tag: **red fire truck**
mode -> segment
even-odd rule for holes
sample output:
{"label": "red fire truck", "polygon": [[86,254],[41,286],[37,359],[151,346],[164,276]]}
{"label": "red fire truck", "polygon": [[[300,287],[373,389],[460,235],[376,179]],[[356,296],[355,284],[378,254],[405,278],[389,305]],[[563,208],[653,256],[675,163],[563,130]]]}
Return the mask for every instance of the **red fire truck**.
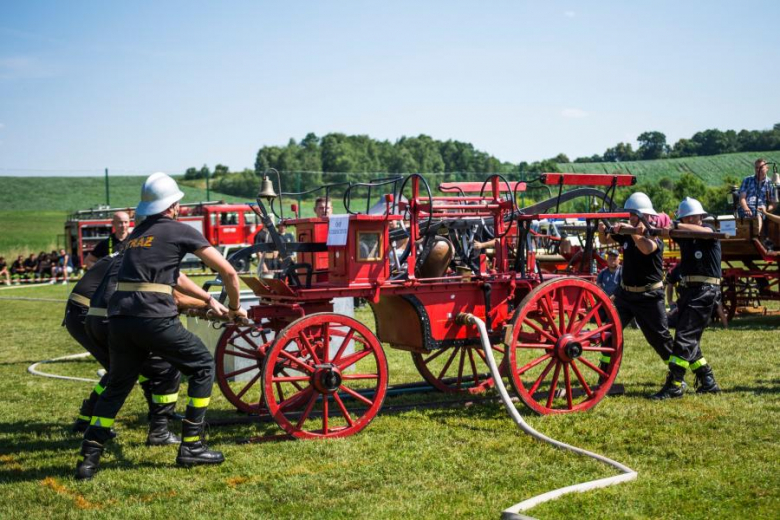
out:
{"label": "red fire truck", "polygon": [[[193,227],[202,233],[210,243],[226,256],[232,251],[252,244],[257,233],[262,227],[254,213],[249,209],[247,204],[227,204],[221,201],[182,205],[179,220]],[[94,209],[78,211],[70,215],[65,224],[65,249],[70,253],[76,268],[82,266],[86,257],[100,241],[108,237],[112,231],[111,222],[113,214],[118,211],[125,211],[130,214],[132,223],[135,208],[118,208],[101,207]],[[194,257],[190,259],[185,258],[185,263],[199,261]]]}

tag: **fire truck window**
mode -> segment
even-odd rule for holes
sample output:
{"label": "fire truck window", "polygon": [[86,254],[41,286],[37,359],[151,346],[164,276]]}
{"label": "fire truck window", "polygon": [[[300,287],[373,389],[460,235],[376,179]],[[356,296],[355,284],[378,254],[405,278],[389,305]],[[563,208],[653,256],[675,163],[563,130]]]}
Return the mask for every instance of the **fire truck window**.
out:
{"label": "fire truck window", "polygon": [[257,217],[253,212],[244,212],[244,219],[245,225],[254,225],[258,224]]}
{"label": "fire truck window", "polygon": [[210,216],[210,223],[213,228],[216,224],[217,214],[215,213],[211,213]]}
{"label": "fire truck window", "polygon": [[229,226],[234,225],[238,225],[238,212],[226,212],[221,214],[220,225],[227,225]]}
{"label": "fire truck window", "polygon": [[381,260],[382,254],[381,240],[379,232],[358,232],[358,261],[376,261]]}

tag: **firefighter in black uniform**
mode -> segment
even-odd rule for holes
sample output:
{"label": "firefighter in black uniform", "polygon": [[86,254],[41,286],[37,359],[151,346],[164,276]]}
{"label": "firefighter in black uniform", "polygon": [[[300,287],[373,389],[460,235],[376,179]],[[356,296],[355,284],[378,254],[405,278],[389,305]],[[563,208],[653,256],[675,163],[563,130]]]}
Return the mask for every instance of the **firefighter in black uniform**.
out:
{"label": "firefighter in black uniform", "polygon": [[[169,430],[169,419],[173,418],[180,382],[180,374],[178,370],[158,356],[148,356],[141,367],[139,380],[148,405],[149,432],[146,445],[155,446],[174,444],[181,442],[179,438]],[[92,343],[100,348],[102,359],[98,359],[106,369],[110,369],[108,333],[107,302],[116,290],[118,270],[121,265],[121,258],[117,258],[111,264],[91,299],[85,322],[86,332]],[[97,388],[84,403],[77,424],[83,427],[82,432],[86,430],[99,394],[104,391],[108,379],[106,374]],[[105,260],[101,259],[84,275],[87,276]],[[180,279],[186,276],[181,274]]]}
{"label": "firefighter in black uniform", "polygon": [[128,235],[130,221],[128,213],[124,211],[119,211],[113,214],[112,223],[113,230],[109,237],[99,242],[87,256],[84,261],[86,269],[90,269],[99,259],[112,254],[116,252],[120,252],[124,247],[124,243]]}
{"label": "firefighter in black uniform", "polygon": [[[599,223],[599,236],[601,243],[619,244],[622,248],[624,257],[621,283],[615,295],[614,303],[624,328],[635,318],[639,327],[646,339],[666,365],[669,361],[672,353],[673,339],[668,329],[666,312],[664,304],[663,265],[664,242],[658,237],[646,237],[641,234],[627,235],[611,234],[607,237],[605,224]],[[648,196],[644,193],[636,192],[625,201],[624,208],[646,215],[657,215]],[[639,233],[643,233],[645,228],[636,213],[630,215],[630,225],[637,228]],[[612,360],[604,354],[601,359],[602,369],[606,368]],[[619,231],[621,224],[617,224],[612,230]]]}
{"label": "firefighter in black uniform", "polygon": [[[73,338],[94,357],[103,368],[107,368],[109,359],[107,346],[96,344],[87,334],[85,325],[91,299],[118,254],[103,257],[92,266],[77,283],[70,294],[66,306],[63,324]],[[107,384],[107,375],[105,374],[95,386],[88,399],[83,401],[79,415],[73,425],[73,432],[82,434],[88,427],[94,405]]]}
{"label": "firefighter in black uniform", "polygon": [[[719,240],[713,239],[686,239],[674,238],[680,247],[681,259],[680,263],[682,292],[678,302],[678,321],[671,356],[669,360],[669,375],[662,389],[651,398],[656,399],[678,398],[683,396],[683,379],[687,369],[691,369],[695,375],[696,393],[717,393],[721,391],[715,380],[711,367],[703,356],[700,346],[701,337],[720,295],[721,267],[721,252]],[[707,233],[713,229],[703,225],[702,219],[706,214],[700,202],[687,196],[678,207],[677,216],[680,222],[675,222],[674,228]]]}
{"label": "firefighter in black uniform", "polygon": [[[110,364],[107,387],[98,400],[81,448],[82,459],[77,464],[76,479],[90,479],[97,471],[104,443],[111,438],[110,429],[118,412],[139,376],[141,366],[150,353],[158,354],[188,377],[188,402],[182,426],[182,440],[176,460],[179,465],[216,464],[224,461],[222,453],[208,449],[202,438],[205,415],[212,391],[214,372],[214,359],[200,339],[185,329],[179,319],[172,293],[178,279],[180,262],[187,253],[194,253],[207,265],[220,273],[229,299],[229,319],[246,318],[246,313],[240,306],[239,279],[234,269],[194,228],[176,221],[179,211],[179,201],[183,196],[175,181],[164,173],[154,173],[145,181],[136,214],[148,217],[137,226],[127,241],[118,277],[117,289],[108,304]],[[225,309],[210,296],[204,299],[215,313],[222,315]]]}

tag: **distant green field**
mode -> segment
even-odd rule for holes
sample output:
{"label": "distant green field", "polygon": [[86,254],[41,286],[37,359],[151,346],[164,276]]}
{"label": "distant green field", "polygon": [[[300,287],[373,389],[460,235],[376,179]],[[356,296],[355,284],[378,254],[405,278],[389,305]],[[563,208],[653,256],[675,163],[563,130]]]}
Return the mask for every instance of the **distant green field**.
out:
{"label": "distant green field", "polygon": [[[18,254],[26,255],[31,252],[49,251],[63,244],[63,228],[68,214],[72,211],[91,208],[105,203],[105,185],[102,177],[0,177],[0,183],[3,187],[0,191],[0,255],[9,258]],[[118,176],[109,178],[111,207],[125,207],[137,205],[141,186],[144,180],[143,176]],[[198,202],[206,200],[206,190],[181,185],[185,195],[183,202]],[[210,200],[240,201],[237,197],[211,192]]]}
{"label": "distant green field", "polygon": [[[25,256],[33,252],[48,251],[64,245],[64,224],[69,213],[76,210],[93,208],[105,203],[105,187],[103,177],[0,177],[3,188],[0,192],[0,255],[9,259],[21,254]],[[110,177],[110,206],[115,207],[128,207],[137,205],[144,177],[137,176]],[[205,189],[184,185],[179,185],[186,195],[182,202],[198,202],[207,200]],[[211,191],[209,199],[244,203],[245,199]],[[305,200],[300,205],[300,216],[305,217],[314,216],[313,201]],[[334,213],[344,213],[343,203],[340,197],[333,197]],[[291,217],[290,205],[297,201],[284,199],[284,217]],[[279,212],[279,203],[275,207]]]}
{"label": "distant green field", "polygon": [[22,254],[26,256],[30,253],[42,251],[48,252],[63,245],[63,238],[57,236],[62,234],[67,213],[62,211],[7,211],[4,209],[0,211],[0,256],[5,256],[7,260],[15,259],[16,255]]}
{"label": "distant green field", "polygon": [[[91,208],[106,203],[104,178],[100,177],[0,177],[3,188],[0,192],[0,210],[72,211]],[[116,207],[134,206],[138,203],[142,184],[144,180],[144,176],[118,176],[109,178],[110,198],[110,206]],[[188,186],[180,186],[185,194],[184,202],[198,202],[206,200],[206,191]],[[212,191],[210,195],[211,200],[239,201],[243,199],[237,197],[216,193]]]}
{"label": "distant green field", "polygon": [[708,156],[646,161],[587,163],[558,163],[561,172],[582,173],[626,173],[636,175],[640,183],[654,182],[663,177],[675,179],[687,172],[693,173],[710,185],[721,185],[727,177],[739,179],[751,174],[753,170],[753,163],[756,158],[762,157],[771,162],[780,162],[780,152],[750,152]]}

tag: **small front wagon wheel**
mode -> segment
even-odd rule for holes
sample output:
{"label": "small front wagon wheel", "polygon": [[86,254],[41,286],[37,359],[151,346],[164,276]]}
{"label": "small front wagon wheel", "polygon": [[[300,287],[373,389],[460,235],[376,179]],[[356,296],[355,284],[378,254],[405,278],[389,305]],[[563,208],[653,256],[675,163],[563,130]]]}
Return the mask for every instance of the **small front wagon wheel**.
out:
{"label": "small front wagon wheel", "polygon": [[325,438],[344,437],[357,433],[368,425],[380,409],[386,394],[388,381],[387,362],[380,342],[367,327],[350,317],[332,313],[319,313],[300,318],[281,331],[267,353],[263,373],[264,398],[269,412],[278,424],[290,435],[297,438]]}
{"label": "small front wagon wheel", "polygon": [[239,411],[251,414],[264,414],[265,408],[262,399],[262,386],[260,380],[265,352],[273,339],[272,332],[256,325],[247,326],[229,324],[225,329],[218,342],[215,350],[216,380],[223,394]]}
{"label": "small front wagon wheel", "polygon": [[545,282],[529,293],[520,304],[512,322],[511,340],[508,346],[508,359],[510,380],[516,392],[528,407],[540,414],[563,413],[587,410],[596,405],[608,392],[618,372],[622,356],[622,329],[617,312],[605,293],[592,283],[578,278],[564,277]]}

